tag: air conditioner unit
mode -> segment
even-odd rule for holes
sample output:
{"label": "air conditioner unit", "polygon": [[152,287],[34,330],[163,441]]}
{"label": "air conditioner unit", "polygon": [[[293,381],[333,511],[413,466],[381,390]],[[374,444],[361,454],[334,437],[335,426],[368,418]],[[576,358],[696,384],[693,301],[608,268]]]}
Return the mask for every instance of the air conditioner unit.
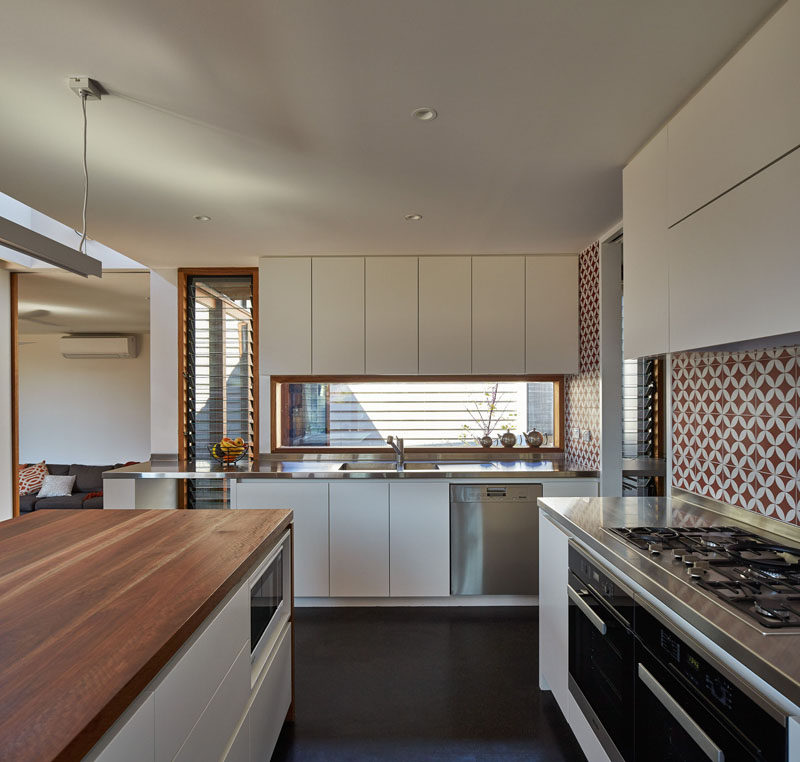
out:
{"label": "air conditioner unit", "polygon": [[66,336],[61,338],[59,344],[60,351],[64,358],[71,359],[131,359],[137,357],[138,353],[137,339],[136,335],[82,335]]}

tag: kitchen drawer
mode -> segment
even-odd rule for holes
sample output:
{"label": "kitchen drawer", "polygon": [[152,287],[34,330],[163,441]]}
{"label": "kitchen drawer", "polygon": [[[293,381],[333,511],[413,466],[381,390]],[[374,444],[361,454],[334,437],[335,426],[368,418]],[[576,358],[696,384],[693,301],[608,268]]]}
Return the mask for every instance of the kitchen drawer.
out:
{"label": "kitchen drawer", "polygon": [[242,723],[237,730],[235,735],[225,753],[221,759],[221,762],[250,762],[250,735],[249,712],[243,719]]}
{"label": "kitchen drawer", "polygon": [[[154,715],[154,696],[151,692],[141,705],[129,716],[123,715],[105,735],[111,739],[107,742],[103,738],[84,758],[84,762],[145,762],[153,759]],[[103,748],[98,750],[104,744]]]}
{"label": "kitchen drawer", "polygon": [[174,762],[199,762],[203,760],[216,761],[220,758],[227,744],[245,710],[250,693],[250,653],[249,644],[245,642],[235,661],[174,759]]}
{"label": "kitchen drawer", "polygon": [[263,673],[260,684],[257,684],[249,713],[250,733],[251,762],[266,762],[270,759],[291,703],[291,623],[287,623],[283,633],[279,639]]}
{"label": "kitchen drawer", "polygon": [[[212,698],[243,647],[249,643],[249,592],[246,586],[242,586],[199,634],[190,641],[164,670],[165,676],[155,689],[155,759],[159,762],[173,759]],[[245,683],[249,687],[246,676]]]}

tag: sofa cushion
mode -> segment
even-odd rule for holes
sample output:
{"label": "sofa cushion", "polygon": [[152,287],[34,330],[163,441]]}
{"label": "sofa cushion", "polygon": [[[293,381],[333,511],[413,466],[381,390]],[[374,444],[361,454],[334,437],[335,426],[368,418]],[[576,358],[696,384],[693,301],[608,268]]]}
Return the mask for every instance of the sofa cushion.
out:
{"label": "sofa cushion", "polygon": [[97,491],[101,491],[103,487],[102,473],[110,469],[110,466],[100,465],[101,466],[72,464],[69,468],[69,475],[76,475],[75,491],[87,493]]}
{"label": "sofa cushion", "polygon": [[47,464],[48,473],[55,475],[69,475],[70,464],[51,464]]}
{"label": "sofa cushion", "polygon": [[19,495],[23,496],[38,492],[42,486],[48,473],[47,467],[44,461],[22,469],[18,473]]}
{"label": "sofa cushion", "polygon": [[97,497],[93,497],[83,500],[82,507],[86,509],[103,509],[103,499],[102,495]]}
{"label": "sofa cushion", "polygon": [[33,511],[37,498],[37,494],[27,494],[19,497],[19,507],[20,513],[25,513]]}
{"label": "sofa cushion", "polygon": [[72,495],[37,499],[35,506],[35,510],[54,509],[79,509],[83,507],[83,499],[85,495],[78,493]]}

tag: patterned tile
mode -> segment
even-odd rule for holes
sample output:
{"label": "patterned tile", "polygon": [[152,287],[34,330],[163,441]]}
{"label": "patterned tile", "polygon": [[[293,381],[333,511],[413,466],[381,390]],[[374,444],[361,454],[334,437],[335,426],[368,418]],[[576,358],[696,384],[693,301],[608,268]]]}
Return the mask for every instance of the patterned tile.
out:
{"label": "patterned tile", "polygon": [[[569,459],[588,469],[600,469],[600,348],[599,337],[600,315],[599,243],[595,242],[579,255],[579,374],[565,377],[565,452]],[[587,443],[582,437],[583,432],[588,430],[592,436]],[[573,429],[578,429],[582,434],[577,438],[573,438]]]}
{"label": "patterned tile", "polygon": [[800,347],[777,347],[733,353],[711,352],[679,353],[673,359],[671,384],[672,414],[673,482],[676,486],[785,521],[799,523],[798,504],[800,497]]}

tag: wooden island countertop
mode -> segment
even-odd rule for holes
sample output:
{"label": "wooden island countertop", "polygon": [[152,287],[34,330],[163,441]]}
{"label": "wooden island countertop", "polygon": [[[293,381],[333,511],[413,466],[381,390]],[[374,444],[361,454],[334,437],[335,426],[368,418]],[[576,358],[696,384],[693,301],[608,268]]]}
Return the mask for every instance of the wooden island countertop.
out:
{"label": "wooden island countertop", "polygon": [[230,592],[281,537],[293,518],[290,510],[203,511],[95,510],[52,510],[36,512],[0,523],[0,759],[18,762],[81,759]]}

